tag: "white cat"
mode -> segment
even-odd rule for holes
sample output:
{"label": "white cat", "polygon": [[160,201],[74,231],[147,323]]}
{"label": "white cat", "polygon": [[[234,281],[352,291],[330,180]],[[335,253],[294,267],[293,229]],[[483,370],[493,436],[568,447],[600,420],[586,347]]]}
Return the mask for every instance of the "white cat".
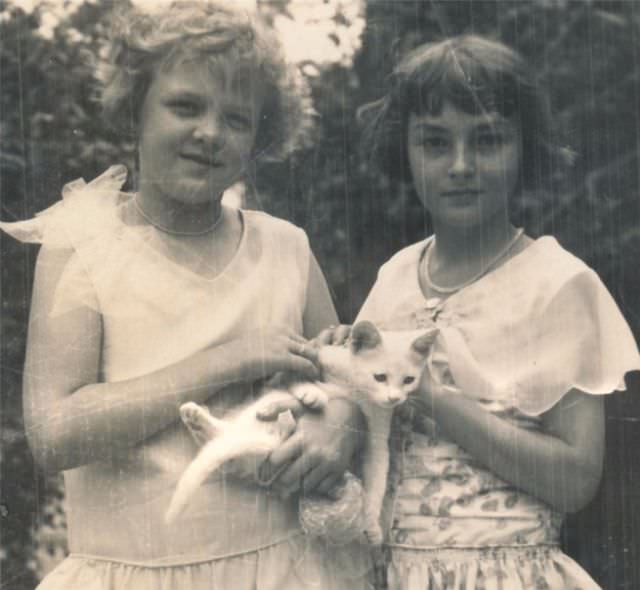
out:
{"label": "white cat", "polygon": [[281,414],[276,423],[261,421],[256,418],[257,411],[281,397],[292,394],[306,406],[318,408],[323,407],[330,397],[347,397],[358,402],[367,419],[368,431],[363,467],[363,486],[365,490],[365,533],[369,542],[374,545],[382,544],[383,536],[379,520],[387,483],[389,460],[388,440],[393,409],[404,401],[418,386],[436,330],[417,332],[413,331],[379,332],[371,322],[363,321],[353,327],[348,346],[323,346],[318,353],[323,373],[323,382],[297,383],[289,387],[289,393],[281,390],[268,392],[256,402],[238,409],[223,420],[212,417],[206,409],[192,403],[184,404],[180,410],[183,421],[199,441],[208,441],[180,479],[167,513],[167,522],[174,520],[186,505],[191,494],[212,472],[231,459],[249,459],[253,470],[244,469],[245,474],[255,474],[255,466],[292,433],[296,426],[290,413]]}
{"label": "white cat", "polygon": [[421,331],[389,331],[379,332],[373,324],[362,320],[353,327],[348,347],[327,346],[320,349],[319,359],[323,372],[323,383],[301,383],[293,385],[290,390],[303,404],[313,407],[322,407],[331,396],[348,397],[357,401],[367,418],[368,432],[362,468],[363,486],[366,493],[365,502],[365,533],[371,545],[380,545],[384,539],[379,520],[387,484],[389,465],[389,452],[388,441],[394,408],[406,401],[409,395],[417,389],[437,330]]}

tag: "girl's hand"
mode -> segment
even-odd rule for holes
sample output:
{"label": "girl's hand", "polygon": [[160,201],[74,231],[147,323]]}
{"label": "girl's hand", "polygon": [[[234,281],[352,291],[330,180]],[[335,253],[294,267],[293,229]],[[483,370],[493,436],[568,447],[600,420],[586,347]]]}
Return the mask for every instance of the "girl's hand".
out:
{"label": "girl's hand", "polygon": [[278,474],[272,485],[284,498],[296,492],[329,494],[341,482],[352,461],[354,455],[363,442],[363,434],[366,428],[364,416],[356,404],[343,399],[332,399],[322,412],[305,412],[299,420],[296,431],[273,452],[261,471],[261,479],[269,480],[271,475]]}
{"label": "girl's hand", "polygon": [[337,326],[331,326],[321,331],[312,341],[317,347],[332,345],[337,346],[341,346],[347,341],[350,336],[352,325],[339,325]]}
{"label": "girl's hand", "polygon": [[293,372],[312,380],[319,378],[319,372],[317,366],[317,349],[314,344],[287,328],[269,328],[249,331],[230,342],[228,352],[231,360],[239,363],[239,370],[242,382],[253,381],[267,377],[279,372]]}

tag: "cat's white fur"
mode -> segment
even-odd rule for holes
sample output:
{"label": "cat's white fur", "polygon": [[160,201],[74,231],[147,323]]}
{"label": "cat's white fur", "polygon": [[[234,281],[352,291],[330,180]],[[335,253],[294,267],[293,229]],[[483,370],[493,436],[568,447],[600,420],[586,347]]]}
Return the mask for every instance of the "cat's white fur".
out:
{"label": "cat's white fur", "polygon": [[388,442],[393,409],[403,403],[418,387],[436,331],[391,331],[379,332],[371,322],[364,321],[354,325],[348,347],[327,346],[320,349],[319,358],[323,373],[323,383],[299,383],[289,389],[306,406],[321,407],[327,403],[328,398],[335,396],[348,397],[357,401],[367,419],[368,433],[362,468],[363,486],[366,493],[365,504],[365,533],[371,545],[380,545],[384,539],[379,520],[387,484],[389,465],[389,451]]}
{"label": "cat's white fur", "polygon": [[204,408],[193,403],[184,404],[180,410],[183,420],[194,436],[204,446],[182,476],[171,501],[166,517],[167,522],[172,522],[186,506],[191,495],[211,473],[233,458],[239,461],[238,468],[247,475],[255,475],[255,467],[296,428],[290,413],[282,413],[276,422],[258,420],[256,416],[260,409],[291,394],[308,407],[323,407],[331,397],[347,397],[358,402],[367,419],[368,433],[363,465],[363,485],[366,492],[365,507],[365,533],[370,544],[378,545],[384,540],[379,520],[387,482],[389,463],[388,440],[393,409],[404,401],[418,386],[436,332],[392,331],[379,332],[371,322],[364,321],[354,325],[348,346],[323,346],[318,353],[323,373],[323,382],[297,383],[289,387],[289,391],[270,391],[254,403],[237,409],[222,420],[215,418]]}
{"label": "cat's white fur", "polygon": [[227,414],[223,420],[213,417],[207,408],[191,402],[183,404],[180,408],[181,419],[199,444],[203,445],[194,460],[190,463],[178,482],[165,517],[166,523],[171,524],[184,509],[195,490],[214,472],[225,464],[234,461],[233,472],[240,476],[249,477],[256,477],[256,467],[295,430],[295,421],[290,411],[281,413],[276,421],[265,421],[257,419],[257,413],[269,405],[290,397],[289,392],[271,391],[248,405],[239,406]]}

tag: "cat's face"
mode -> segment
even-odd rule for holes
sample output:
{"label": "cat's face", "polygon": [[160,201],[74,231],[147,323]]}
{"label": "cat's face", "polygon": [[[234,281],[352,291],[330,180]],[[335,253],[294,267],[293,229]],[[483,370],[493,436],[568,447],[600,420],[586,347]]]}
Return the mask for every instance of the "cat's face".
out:
{"label": "cat's face", "polygon": [[372,323],[364,321],[354,325],[351,336],[351,351],[353,356],[354,384],[372,402],[381,406],[390,408],[400,404],[407,400],[408,396],[417,390],[426,363],[427,355],[435,337],[435,330],[426,333],[406,332],[379,332]]}

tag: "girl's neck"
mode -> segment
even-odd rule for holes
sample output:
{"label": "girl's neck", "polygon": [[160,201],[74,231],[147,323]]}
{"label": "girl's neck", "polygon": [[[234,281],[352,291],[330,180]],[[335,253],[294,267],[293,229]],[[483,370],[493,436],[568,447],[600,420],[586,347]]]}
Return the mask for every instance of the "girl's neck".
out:
{"label": "girl's neck", "polygon": [[472,228],[444,229],[436,225],[435,238],[421,262],[420,277],[421,287],[427,297],[441,297],[445,294],[450,294],[474,282],[504,262],[519,248],[518,244],[522,237],[522,230],[518,230],[509,222],[505,220],[499,224],[485,224]]}
{"label": "girl's neck", "polygon": [[206,202],[190,204],[171,199],[165,195],[150,195],[146,190],[142,190],[135,197],[136,207],[140,215],[147,222],[163,233],[186,236],[197,236],[211,233],[217,229],[223,218],[223,210],[220,198],[208,200]]}
{"label": "girl's neck", "polygon": [[506,247],[514,237],[516,229],[508,219],[501,218],[494,220],[490,223],[480,224],[470,227],[458,228],[435,225],[435,240],[437,244],[433,257],[438,261],[438,266],[445,265],[451,265],[456,266],[462,264],[473,266],[485,260],[492,259]]}

